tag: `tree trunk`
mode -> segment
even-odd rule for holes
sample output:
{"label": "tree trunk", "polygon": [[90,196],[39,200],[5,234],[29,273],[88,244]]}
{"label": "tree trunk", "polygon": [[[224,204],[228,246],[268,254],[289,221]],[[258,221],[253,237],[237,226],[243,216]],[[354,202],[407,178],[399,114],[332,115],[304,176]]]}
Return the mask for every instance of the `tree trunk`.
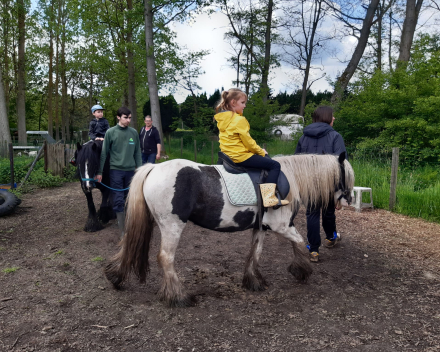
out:
{"label": "tree trunk", "polygon": [[56,68],[55,89],[55,115],[54,113],[55,121],[55,138],[58,142],[60,138],[59,131],[59,35],[57,32],[56,43],[56,54],[55,58],[56,64]]}
{"label": "tree trunk", "polygon": [[62,127],[62,138],[66,143],[69,139],[69,116],[67,104],[68,95],[67,92],[66,66],[65,57],[65,47],[66,43],[65,24],[66,19],[64,17],[62,26],[61,49],[61,82],[62,86],[61,107],[61,111],[62,117],[61,115]]}
{"label": "tree trunk", "polygon": [[[48,108],[48,133],[52,138],[54,137],[53,128],[53,104],[52,106],[53,100],[53,56],[54,52],[53,47],[53,31],[51,26],[50,31],[50,38],[49,53],[49,57],[48,90],[48,104],[47,102]],[[52,7],[52,14],[53,12],[53,5]]]}
{"label": "tree trunk", "polygon": [[165,147],[163,135],[160,111],[157,80],[156,74],[154,50],[153,37],[153,23],[152,0],[145,0],[144,3],[145,37],[146,43],[148,80],[151,110],[151,114],[154,126],[158,129],[160,136],[163,151],[165,152]]}
{"label": "tree trunk", "polygon": [[263,93],[263,101],[266,102],[269,94],[268,80],[270,64],[271,40],[272,15],[273,9],[273,0],[269,0],[268,4],[267,13],[266,23],[265,38],[265,52],[263,69],[262,71],[261,90]]}
{"label": "tree trunk", "polygon": [[128,13],[127,18],[127,58],[128,80],[128,95],[129,107],[132,112],[132,118],[130,122],[131,127],[138,129],[137,116],[137,104],[135,90],[135,70],[133,52],[133,39],[132,41],[133,33],[132,22],[131,18],[133,11],[133,0],[127,0],[127,7]]}
{"label": "tree trunk", "polygon": [[335,86],[335,89],[332,96],[331,101],[333,104],[337,103],[341,100],[345,90],[347,87],[349,82],[356,70],[365,50],[369,37],[375,13],[380,0],[371,0],[369,5],[365,16],[357,45],[353,54],[346,68],[342,74],[338,79]]}
{"label": "tree trunk", "polygon": [[[306,64],[302,89],[302,93],[300,106],[299,115],[304,116],[304,113],[308,88],[308,81],[313,53],[313,49],[315,44],[314,40],[317,28],[320,18],[322,6],[322,1],[318,0],[318,1],[314,0],[314,14],[312,28],[310,35],[309,41],[305,50],[307,59]],[[301,15],[304,17],[304,10]]]}
{"label": "tree trunk", "polygon": [[403,24],[400,45],[398,62],[397,64],[398,66],[409,61],[410,57],[410,53],[411,49],[418,18],[423,1],[424,0],[407,0],[406,5],[406,12],[405,19]]}
{"label": "tree trunk", "polygon": [[381,4],[379,3],[377,11],[378,15],[377,30],[377,52],[376,50],[377,64],[376,69],[378,70],[382,70],[382,26],[383,12],[382,14],[383,9]]}
{"label": "tree trunk", "polygon": [[17,0],[18,12],[18,31],[19,35],[18,40],[18,73],[17,92],[17,104],[18,126],[18,140],[20,145],[26,146],[27,144],[26,126],[25,105],[25,18],[26,14],[23,0]]}
{"label": "tree trunk", "polygon": [[11,143],[11,137],[8,118],[7,111],[6,103],[6,99],[3,82],[3,77],[1,67],[0,68],[0,142],[4,142]]}

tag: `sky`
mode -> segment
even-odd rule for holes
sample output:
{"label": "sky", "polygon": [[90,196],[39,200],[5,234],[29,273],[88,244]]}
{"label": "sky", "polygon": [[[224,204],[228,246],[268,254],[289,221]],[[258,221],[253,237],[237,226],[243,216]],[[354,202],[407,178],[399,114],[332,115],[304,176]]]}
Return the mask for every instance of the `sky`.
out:
{"label": "sky", "polygon": [[[210,15],[206,14],[198,15],[192,23],[174,23],[171,28],[176,32],[177,36],[176,40],[181,46],[185,46],[190,50],[209,50],[210,54],[206,56],[202,66],[205,73],[197,81],[202,90],[198,93],[206,92],[209,96],[214,93],[215,89],[228,88],[233,87],[232,82],[236,76],[235,70],[228,66],[227,58],[231,56],[232,50],[228,42],[224,41],[224,34],[228,29],[228,20],[226,16],[218,11]],[[270,86],[275,94],[286,91],[290,93],[299,88],[289,77],[294,74],[294,70],[286,64],[282,64],[282,66],[271,70],[270,75]],[[346,64],[337,59],[327,55],[323,60],[327,77],[334,79],[338,74],[344,70]],[[339,47],[340,54],[344,55],[345,52],[350,52],[355,44],[355,38],[346,38],[343,42],[339,41],[331,44]],[[312,89],[314,92],[327,90],[331,90],[330,85],[325,78],[313,83]],[[186,91],[180,90],[173,95],[178,103],[183,102],[188,94]]]}
{"label": "sky", "polygon": [[[176,40],[181,46],[185,46],[190,50],[196,51],[203,50],[209,50],[210,54],[205,57],[202,67],[205,73],[196,81],[202,89],[199,93],[207,92],[208,97],[214,93],[215,89],[228,88],[233,87],[232,82],[235,78],[236,74],[234,70],[228,66],[227,58],[231,56],[232,50],[228,42],[224,41],[224,34],[228,29],[228,20],[226,16],[218,11],[210,15],[206,14],[197,15],[191,23],[173,23],[172,28],[177,34]],[[327,43],[327,53],[322,54],[322,64],[326,77],[315,82],[310,89],[314,92],[332,90],[329,80],[335,80],[344,70],[357,43],[356,39],[350,35],[340,40],[334,40]],[[280,92],[292,93],[301,87],[298,84],[298,72],[283,62],[281,66],[270,71],[270,87],[275,95]],[[418,23],[418,30],[427,31],[439,31],[439,13],[435,13],[431,10],[423,10]],[[327,16],[322,28],[332,28],[341,24],[336,21],[331,17]],[[180,90],[173,94],[178,103],[182,103],[188,95],[187,91]],[[398,40],[400,36],[397,28],[393,35],[394,39]],[[296,75],[297,79],[296,84],[292,81],[291,77]]]}

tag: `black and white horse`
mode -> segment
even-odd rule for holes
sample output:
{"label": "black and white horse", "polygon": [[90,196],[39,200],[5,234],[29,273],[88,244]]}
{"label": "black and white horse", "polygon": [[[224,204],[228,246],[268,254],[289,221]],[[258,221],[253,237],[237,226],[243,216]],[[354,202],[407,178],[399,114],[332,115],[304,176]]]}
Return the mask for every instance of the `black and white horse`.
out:
{"label": "black and white horse", "polygon": [[[95,232],[103,229],[103,225],[115,218],[115,214],[112,208],[112,195],[110,190],[106,187],[99,183],[91,181],[98,171],[100,164],[100,157],[102,149],[102,141],[90,141],[82,145],[77,142],[77,149],[75,153],[75,158],[78,172],[81,182],[81,187],[87,199],[88,211],[89,211],[87,221],[83,231],[91,232]],[[101,205],[98,213],[97,214],[93,199],[92,190],[95,188],[101,191],[102,197]],[[107,160],[104,167],[102,183],[109,186],[109,160]]]}
{"label": "black and white horse", "polygon": [[287,198],[291,203],[276,210],[270,208],[264,212],[262,222],[265,231],[258,230],[258,210],[256,206],[234,206],[229,202],[223,182],[215,168],[185,160],[178,159],[155,165],[147,164],[137,170],[131,184],[127,202],[126,233],[121,243],[121,249],[107,266],[105,272],[107,279],[118,289],[133,270],[143,283],[149,268],[148,259],[150,242],[154,224],[158,224],[161,234],[161,243],[158,261],[163,273],[163,280],[159,295],[169,306],[190,306],[194,304],[193,297],[186,293],[174,267],[174,259],[181,234],[187,222],[191,221],[200,226],[212,230],[229,232],[240,231],[253,228],[252,245],[245,267],[243,281],[243,286],[249,290],[258,291],[265,289],[266,282],[258,269],[258,263],[263,247],[263,242],[266,232],[273,233],[289,240],[293,248],[293,259],[288,269],[299,281],[306,282],[312,271],[302,238],[295,228],[293,222],[301,202],[305,204],[328,204],[329,197],[334,197],[337,205],[345,198],[349,202],[354,182],[353,170],[343,154],[339,158],[331,155],[301,155],[276,158],[279,162],[290,183],[291,190]]}

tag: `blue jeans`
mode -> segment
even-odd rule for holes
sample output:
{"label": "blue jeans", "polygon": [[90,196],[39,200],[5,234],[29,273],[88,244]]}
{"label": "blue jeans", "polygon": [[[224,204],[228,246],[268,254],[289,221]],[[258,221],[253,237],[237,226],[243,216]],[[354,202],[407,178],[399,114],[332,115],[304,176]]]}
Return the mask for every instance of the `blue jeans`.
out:
{"label": "blue jeans", "polygon": [[[134,174],[134,170],[132,171],[126,171],[110,169],[110,187],[118,190],[128,188],[130,184],[132,178]],[[124,191],[116,191],[112,190],[113,196],[113,209],[116,213],[124,211],[125,203],[126,198],[128,194],[128,190]]]}
{"label": "blue jeans", "polygon": [[279,162],[269,158],[263,157],[259,155],[253,155],[248,159],[240,163],[236,163],[236,165],[241,166],[248,168],[252,168],[263,169],[268,170],[268,175],[265,182],[268,183],[277,183],[281,167]]}
{"label": "blue jeans", "polygon": [[142,153],[142,164],[151,163],[155,163],[157,153],[153,153],[149,154]]}

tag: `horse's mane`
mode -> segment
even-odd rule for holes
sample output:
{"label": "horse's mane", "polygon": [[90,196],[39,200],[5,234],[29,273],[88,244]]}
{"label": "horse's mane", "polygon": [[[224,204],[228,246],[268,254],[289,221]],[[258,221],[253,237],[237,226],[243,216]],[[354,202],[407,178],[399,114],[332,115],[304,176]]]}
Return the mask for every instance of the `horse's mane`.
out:
{"label": "horse's mane", "polygon": [[[85,165],[87,161],[88,174],[92,177],[95,176],[98,171],[100,164],[100,157],[102,149],[102,143],[104,142],[100,141],[90,141],[82,145],[82,147],[79,151],[77,157],[77,163],[79,166],[82,174],[84,175]],[[97,147],[93,148],[94,144]]]}
{"label": "horse's mane", "polygon": [[[339,185],[340,171],[340,165],[337,157],[333,155],[324,155],[305,154],[301,155],[293,155],[273,158],[281,164],[281,169],[285,174],[290,184],[291,189],[290,191],[289,200],[300,198],[302,202],[305,206],[324,205],[328,204],[330,198],[334,196],[335,188]],[[349,162],[344,160],[346,189],[352,189],[354,185],[354,172]]]}

